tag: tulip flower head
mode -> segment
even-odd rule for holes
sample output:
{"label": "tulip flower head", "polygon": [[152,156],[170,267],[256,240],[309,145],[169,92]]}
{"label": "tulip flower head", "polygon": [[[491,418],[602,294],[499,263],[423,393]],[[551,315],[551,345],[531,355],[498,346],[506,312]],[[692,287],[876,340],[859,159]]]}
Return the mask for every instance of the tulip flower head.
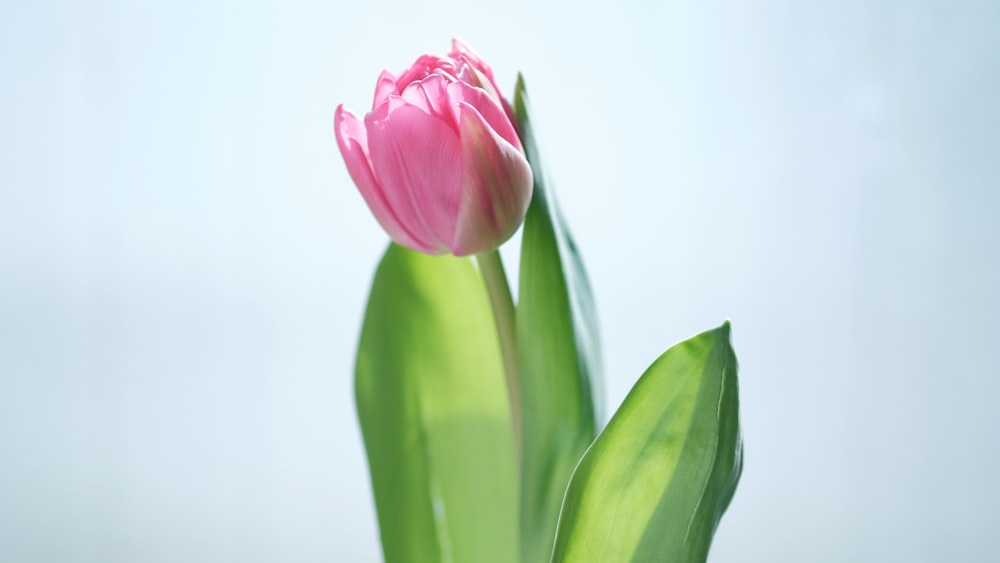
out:
{"label": "tulip flower head", "polygon": [[334,127],[339,147],[353,181],[380,225],[397,244],[428,254],[470,255],[494,250],[511,237],[523,221],[532,193],[532,174],[508,111],[509,106],[499,93],[491,68],[457,38],[449,55],[423,55],[397,78],[386,70],[381,73],[376,86],[372,110],[361,120],[341,105],[335,112]]}

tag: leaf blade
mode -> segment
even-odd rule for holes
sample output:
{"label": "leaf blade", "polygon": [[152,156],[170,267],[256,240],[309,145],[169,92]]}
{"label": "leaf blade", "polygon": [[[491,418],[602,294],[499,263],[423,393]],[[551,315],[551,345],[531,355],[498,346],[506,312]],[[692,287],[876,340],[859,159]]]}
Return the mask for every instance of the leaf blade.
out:
{"label": "leaf blade", "polygon": [[736,359],[729,341],[729,322],[674,346],[657,359],[636,384],[610,422],[580,461],[568,488],[560,517],[552,563],[583,563],[611,561],[690,563],[704,563],[717,524],[732,498],[742,470],[742,440],[739,427],[737,368]]}
{"label": "leaf blade", "polygon": [[549,560],[559,511],[565,489],[577,461],[596,435],[599,415],[596,405],[600,388],[601,370],[600,343],[595,308],[589,281],[575,244],[558,210],[551,184],[545,176],[531,119],[524,81],[519,76],[513,106],[521,139],[534,176],[533,197],[526,216],[522,238],[517,325],[522,404],[523,456],[521,472],[521,535],[523,563],[543,563]]}
{"label": "leaf blade", "polygon": [[508,563],[517,558],[517,481],[510,418],[498,342],[485,289],[470,259],[426,256],[392,244],[376,272],[364,322],[356,366],[356,400],[369,463],[386,563],[482,561]]}

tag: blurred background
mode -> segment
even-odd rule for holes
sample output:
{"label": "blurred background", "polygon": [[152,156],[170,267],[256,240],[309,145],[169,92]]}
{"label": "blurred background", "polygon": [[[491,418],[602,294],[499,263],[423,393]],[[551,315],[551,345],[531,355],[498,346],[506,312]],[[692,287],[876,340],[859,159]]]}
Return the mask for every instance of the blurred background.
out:
{"label": "blurred background", "polygon": [[[612,412],[647,365],[669,345],[731,318],[739,357],[746,461],[742,482],[717,534],[710,562],[997,561],[1000,361],[997,352],[1000,275],[1000,4],[988,1],[839,1],[504,2],[175,2],[51,1],[0,4],[0,560],[7,562],[379,562],[381,557],[352,388],[354,351],[372,272],[387,241],[346,174],[331,127],[337,103],[365,113],[380,69],[401,70],[423,52],[447,52],[452,35],[464,38],[490,62],[511,96],[517,70],[525,72],[548,167],[593,279],[604,333],[608,411]],[[516,242],[506,248],[509,268],[516,271]]]}

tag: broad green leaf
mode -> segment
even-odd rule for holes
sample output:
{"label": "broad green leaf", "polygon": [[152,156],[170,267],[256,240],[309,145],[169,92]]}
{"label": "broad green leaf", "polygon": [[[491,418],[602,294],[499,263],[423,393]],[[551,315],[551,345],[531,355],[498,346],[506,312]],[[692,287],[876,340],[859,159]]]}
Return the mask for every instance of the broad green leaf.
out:
{"label": "broad green leaf", "polygon": [[646,371],[576,468],[565,497],[552,558],[552,563],[704,563],[714,531],[735,490],[742,468],[742,443],[738,419],[737,362],[730,343],[729,323],[671,347]]}
{"label": "broad green leaf", "polygon": [[593,440],[599,423],[595,405],[600,386],[601,359],[597,323],[590,285],[577,249],[558,211],[550,185],[544,174],[530,117],[524,81],[519,77],[515,93],[514,108],[522,143],[534,174],[534,192],[524,225],[521,252],[518,307],[516,315],[522,404],[523,445],[521,477],[521,535],[523,563],[546,563],[550,558],[559,510],[569,478],[580,457]]}
{"label": "broad green leaf", "polygon": [[518,559],[517,514],[517,479],[510,414],[497,336],[484,284],[469,259],[426,256],[392,244],[375,274],[363,327],[356,368],[356,400],[369,463],[386,563],[450,563],[483,562],[510,563]]}

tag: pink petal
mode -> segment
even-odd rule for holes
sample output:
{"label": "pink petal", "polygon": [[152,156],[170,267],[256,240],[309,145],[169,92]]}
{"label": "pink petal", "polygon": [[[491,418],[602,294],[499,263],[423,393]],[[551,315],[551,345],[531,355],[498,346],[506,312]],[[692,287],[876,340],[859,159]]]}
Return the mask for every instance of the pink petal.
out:
{"label": "pink petal", "polygon": [[366,117],[373,168],[389,203],[401,223],[422,240],[428,241],[439,252],[446,252],[454,235],[456,219],[462,196],[462,148],[457,134],[448,123],[397,97],[390,97],[389,103]]}
{"label": "pink petal", "polygon": [[357,117],[340,105],[335,112],[334,127],[338,145],[350,175],[366,203],[378,222],[394,241],[404,246],[424,252],[430,252],[430,246],[417,241],[397,219],[389,206],[373,173],[367,153],[367,134],[363,124]]}
{"label": "pink petal", "polygon": [[425,78],[432,73],[439,73],[447,75],[454,78],[454,63],[448,59],[433,55],[422,55],[397,79],[397,87],[404,88],[411,83]]}
{"label": "pink petal", "polygon": [[[502,106],[509,115],[512,115],[507,102],[501,94],[502,90],[497,83],[491,67],[474,51],[466,44],[457,38],[453,38],[452,43],[452,51],[449,55],[457,60],[464,60],[474,69],[477,80],[483,88],[496,97],[500,102]],[[466,80],[470,82],[474,83],[476,81]]]}
{"label": "pink petal", "polygon": [[460,102],[463,175],[462,179],[463,193],[454,238],[449,246],[456,257],[493,250],[512,236],[524,219],[532,193],[532,171],[522,152],[495,132],[480,113],[471,104]]}
{"label": "pink petal", "polygon": [[493,81],[493,73],[491,67],[483,61],[483,59],[470,47],[458,38],[452,38],[452,51],[449,55],[456,59],[464,58],[479,71]]}
{"label": "pink petal", "polygon": [[377,107],[387,100],[390,94],[399,94],[397,89],[395,77],[388,71],[384,70],[380,75],[377,82],[372,107]]}
{"label": "pink petal", "polygon": [[482,89],[473,87],[461,82],[457,82],[448,85],[448,92],[457,115],[461,113],[458,110],[460,102],[464,102],[474,107],[494,130],[505,140],[519,150],[521,150],[521,145],[516,131],[500,102],[492,97]]}
{"label": "pink petal", "polygon": [[407,102],[422,109],[429,114],[444,120],[450,124],[457,135],[458,131],[458,125],[449,102],[447,86],[449,81],[441,74],[432,74],[424,79],[410,84],[404,89],[402,96]]}

